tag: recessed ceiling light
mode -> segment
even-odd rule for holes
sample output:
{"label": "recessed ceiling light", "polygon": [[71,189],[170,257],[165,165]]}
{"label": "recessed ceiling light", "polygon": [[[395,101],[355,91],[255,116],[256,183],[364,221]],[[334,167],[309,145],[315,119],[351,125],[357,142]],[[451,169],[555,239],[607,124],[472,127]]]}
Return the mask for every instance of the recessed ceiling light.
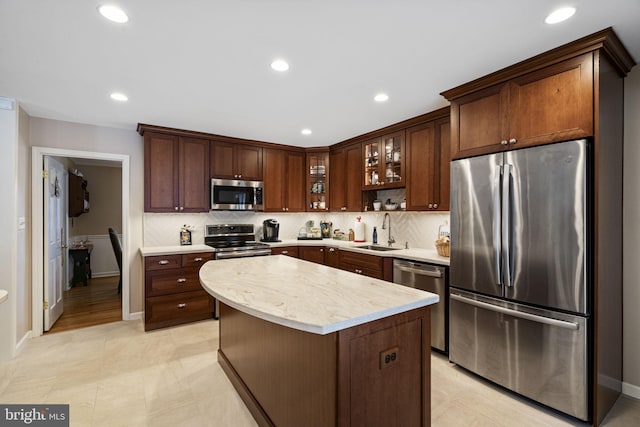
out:
{"label": "recessed ceiling light", "polygon": [[123,10],[116,6],[107,4],[108,5],[102,5],[98,7],[98,10],[102,16],[106,17],[105,18],[117,23],[124,23],[128,22],[129,18]]}
{"label": "recessed ceiling light", "polygon": [[286,71],[289,69],[289,65],[286,61],[279,59],[277,60],[276,60],[271,63],[271,68],[274,70],[279,71],[281,72]]}
{"label": "recessed ceiling light", "polygon": [[378,93],[374,98],[375,101],[380,102],[388,101],[389,97],[387,94],[383,93]]}
{"label": "recessed ceiling light", "polygon": [[115,92],[110,95],[111,99],[123,102],[128,101],[128,97],[124,94]]}
{"label": "recessed ceiling light", "polygon": [[310,129],[306,128],[301,131],[301,133],[304,135],[308,135],[312,134],[312,131]]}
{"label": "recessed ceiling light", "polygon": [[565,21],[574,15],[576,11],[576,9],[572,7],[565,7],[556,10],[549,14],[545,19],[545,23],[550,24],[554,24]]}

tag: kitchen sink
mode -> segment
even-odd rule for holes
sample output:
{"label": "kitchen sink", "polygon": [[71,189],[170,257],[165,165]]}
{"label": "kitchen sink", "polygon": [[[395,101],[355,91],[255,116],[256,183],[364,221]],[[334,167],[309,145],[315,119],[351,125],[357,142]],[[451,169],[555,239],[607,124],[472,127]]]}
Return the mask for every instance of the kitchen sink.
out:
{"label": "kitchen sink", "polygon": [[360,246],[356,246],[356,248],[363,249],[365,249],[377,251],[385,251],[398,250],[402,248],[389,247],[387,246],[369,245],[362,245]]}

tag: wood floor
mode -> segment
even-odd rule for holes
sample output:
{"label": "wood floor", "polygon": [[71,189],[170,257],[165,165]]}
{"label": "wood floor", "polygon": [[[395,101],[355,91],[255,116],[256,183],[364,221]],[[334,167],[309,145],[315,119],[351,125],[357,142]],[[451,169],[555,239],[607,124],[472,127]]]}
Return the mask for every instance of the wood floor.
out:
{"label": "wood floor", "polygon": [[74,287],[64,293],[64,310],[62,315],[47,334],[98,325],[122,320],[121,295],[117,291],[119,276],[114,276],[89,279],[87,286]]}

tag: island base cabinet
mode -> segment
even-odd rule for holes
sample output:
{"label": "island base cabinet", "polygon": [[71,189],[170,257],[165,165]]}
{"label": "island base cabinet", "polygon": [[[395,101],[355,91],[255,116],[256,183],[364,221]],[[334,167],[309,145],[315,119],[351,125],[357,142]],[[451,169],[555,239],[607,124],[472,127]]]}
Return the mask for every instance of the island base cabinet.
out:
{"label": "island base cabinet", "polygon": [[315,334],[290,328],[256,318],[220,303],[220,346],[217,359],[230,380],[260,426],[395,426],[399,427],[430,426],[430,309],[426,307],[410,311],[324,335]]}

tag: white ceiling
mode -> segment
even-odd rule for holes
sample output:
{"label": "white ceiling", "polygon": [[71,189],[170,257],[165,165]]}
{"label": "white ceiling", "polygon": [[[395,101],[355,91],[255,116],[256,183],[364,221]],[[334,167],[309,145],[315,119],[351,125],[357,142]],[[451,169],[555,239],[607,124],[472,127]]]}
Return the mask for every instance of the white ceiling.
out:
{"label": "white ceiling", "polygon": [[[128,24],[116,24],[103,19],[95,10],[101,2],[93,0],[0,0],[0,95],[16,98],[31,116],[135,130],[138,122],[300,146],[328,145],[448,105],[438,93],[607,27],[613,27],[636,61],[640,60],[640,0],[447,0],[181,0],[115,0],[131,18]],[[577,6],[577,14],[567,22],[551,26],[542,23],[545,16],[557,6]],[[269,66],[274,58],[285,58],[292,66],[286,74],[275,73]],[[117,103],[108,97],[114,90],[128,94],[128,103]],[[380,105],[372,99],[377,92],[389,93],[389,101]],[[309,137],[299,134],[305,126],[314,131]]]}

